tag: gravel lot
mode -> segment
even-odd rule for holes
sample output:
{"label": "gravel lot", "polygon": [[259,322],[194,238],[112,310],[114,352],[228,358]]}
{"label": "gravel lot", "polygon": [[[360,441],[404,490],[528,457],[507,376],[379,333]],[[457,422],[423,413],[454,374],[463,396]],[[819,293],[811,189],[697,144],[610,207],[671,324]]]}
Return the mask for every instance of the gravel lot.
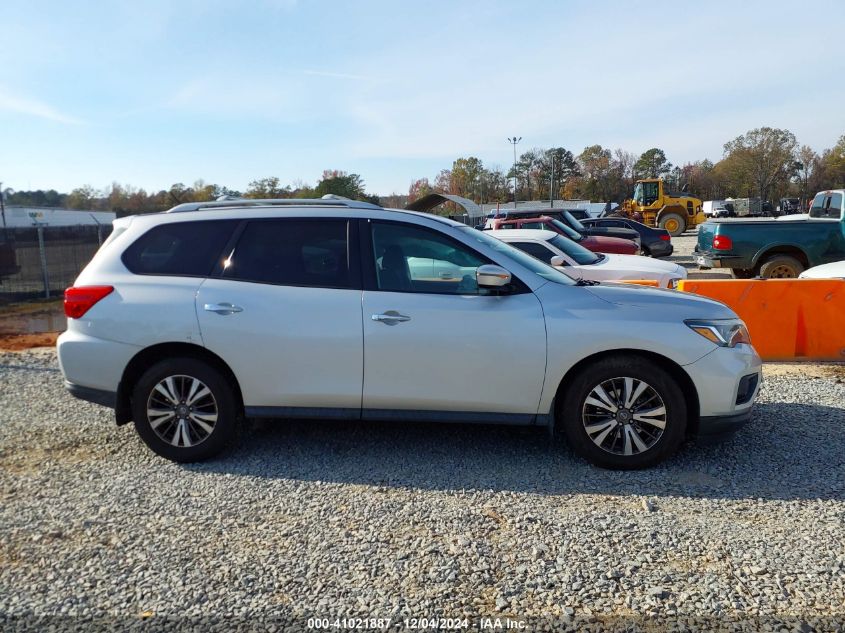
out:
{"label": "gravel lot", "polygon": [[0,354],[0,629],[53,629],[224,630],[306,630],[308,617],[449,617],[465,617],[476,628],[482,617],[519,618],[530,628],[626,628],[637,622],[646,630],[714,628],[732,621],[737,630],[755,630],[780,621],[791,630],[832,630],[842,626],[845,599],[845,366],[768,366],[765,386],[752,423],[737,438],[716,446],[689,445],[666,465],[644,472],[608,472],[591,467],[534,430],[482,427],[336,423],[252,423],[228,456],[202,465],[176,465],[155,457],[142,446],[131,427],[114,427],[109,411],[66,396],[52,349]]}

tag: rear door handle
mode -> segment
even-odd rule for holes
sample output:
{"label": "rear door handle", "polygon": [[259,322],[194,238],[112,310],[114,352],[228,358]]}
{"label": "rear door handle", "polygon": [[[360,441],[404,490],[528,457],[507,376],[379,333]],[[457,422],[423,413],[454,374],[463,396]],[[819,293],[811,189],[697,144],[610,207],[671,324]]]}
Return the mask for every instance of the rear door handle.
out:
{"label": "rear door handle", "polygon": [[411,317],[401,314],[393,310],[391,310],[381,314],[373,314],[371,318],[374,321],[385,323],[387,325],[396,325],[397,323],[410,321]]}
{"label": "rear door handle", "polygon": [[226,302],[214,304],[205,304],[203,310],[216,313],[220,315],[229,315],[234,313],[238,313],[243,311],[242,307]]}

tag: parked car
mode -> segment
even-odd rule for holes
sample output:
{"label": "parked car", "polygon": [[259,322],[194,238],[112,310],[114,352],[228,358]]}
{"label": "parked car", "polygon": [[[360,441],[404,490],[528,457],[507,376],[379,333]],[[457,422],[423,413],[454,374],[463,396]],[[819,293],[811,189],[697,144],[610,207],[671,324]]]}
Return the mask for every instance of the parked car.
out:
{"label": "parked car", "polygon": [[495,219],[491,224],[491,230],[532,229],[549,230],[561,234],[593,252],[635,255],[641,252],[637,244],[631,240],[605,236],[583,236],[560,221],[547,216],[533,218]]}
{"label": "parked car", "polygon": [[809,215],[791,215],[776,219],[712,220],[701,225],[695,250],[697,264],[704,268],[730,268],[734,277],[743,279],[758,276],[765,278],[794,278],[810,267],[845,259],[845,189],[819,192],[814,198]]}
{"label": "parked car", "polygon": [[668,257],[674,252],[670,234],[666,229],[654,228],[626,217],[605,217],[607,218],[591,219],[582,221],[585,227],[624,228],[636,231],[640,236],[643,254],[654,257]]}
{"label": "parked car", "polygon": [[845,279],[845,261],[838,261],[830,263],[816,266],[802,272],[798,277],[805,279]]}
{"label": "parked car", "polygon": [[678,281],[687,277],[686,269],[678,264],[641,256],[627,255],[599,254],[593,253],[561,235],[550,231],[542,230],[502,230],[488,232],[493,236],[504,241],[553,266],[563,269],[574,277],[597,281],[654,280],[663,288],[674,288]]}
{"label": "parked car", "polygon": [[588,227],[579,220],[568,209],[557,209],[543,208],[530,210],[508,211],[498,218],[492,216],[486,221],[485,228],[492,229],[494,221],[499,219],[534,218],[541,216],[546,216],[557,220],[584,236],[604,236],[630,240],[636,243],[638,249],[642,248],[640,234],[633,230],[624,228]]}
{"label": "parked car", "polygon": [[391,420],[399,427],[411,421],[485,422],[550,427],[565,435],[574,451],[602,467],[637,468],[655,464],[674,452],[686,436],[722,434],[748,421],[760,380],[761,364],[742,321],[726,305],[698,296],[640,287],[578,281],[482,231],[435,216],[337,199],[187,203],[164,213],[128,216],[114,221],[114,231],[64,296],[68,327],[58,340],[58,356],[66,387],[74,396],[115,408],[117,424],[132,422],[141,438],[157,454],[182,463],[213,457],[228,445],[243,417]]}
{"label": "parked car", "polygon": [[638,248],[642,247],[640,234],[635,230],[627,228],[596,226],[588,226],[586,225],[566,211],[563,211],[561,221],[582,235],[599,236],[607,236],[633,240],[637,244]]}

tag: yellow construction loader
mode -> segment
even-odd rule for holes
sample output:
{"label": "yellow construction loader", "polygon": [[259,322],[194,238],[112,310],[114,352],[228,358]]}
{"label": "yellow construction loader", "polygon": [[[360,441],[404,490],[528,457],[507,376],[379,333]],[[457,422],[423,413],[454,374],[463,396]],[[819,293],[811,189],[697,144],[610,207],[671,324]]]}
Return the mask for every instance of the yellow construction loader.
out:
{"label": "yellow construction loader", "polygon": [[666,191],[664,180],[657,178],[636,180],[633,198],[622,202],[622,212],[627,216],[640,221],[649,226],[666,229],[672,236],[679,236],[688,228],[692,228],[705,221],[706,217],[702,209],[702,201],[686,193],[673,194]]}

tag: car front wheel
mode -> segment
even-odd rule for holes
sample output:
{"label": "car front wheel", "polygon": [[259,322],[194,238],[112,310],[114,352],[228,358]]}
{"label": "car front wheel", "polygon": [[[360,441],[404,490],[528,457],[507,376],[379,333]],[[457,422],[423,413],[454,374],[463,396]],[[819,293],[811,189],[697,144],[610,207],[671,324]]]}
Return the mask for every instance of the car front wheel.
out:
{"label": "car front wheel", "polygon": [[675,452],[685,436],[687,415],[685,398],[678,384],[659,364],[641,357],[627,356],[616,358],[605,358],[589,366],[578,374],[565,391],[558,412],[558,423],[562,426],[569,443],[575,452],[600,467],[614,469],[636,469],[654,465]]}
{"label": "car front wheel", "polygon": [[236,427],[238,415],[232,388],[218,370],[199,360],[191,358],[177,358],[157,362],[143,374],[133,389],[132,406],[136,430],[147,446],[160,456],[179,462],[190,462],[203,460],[218,454],[230,443]]}

